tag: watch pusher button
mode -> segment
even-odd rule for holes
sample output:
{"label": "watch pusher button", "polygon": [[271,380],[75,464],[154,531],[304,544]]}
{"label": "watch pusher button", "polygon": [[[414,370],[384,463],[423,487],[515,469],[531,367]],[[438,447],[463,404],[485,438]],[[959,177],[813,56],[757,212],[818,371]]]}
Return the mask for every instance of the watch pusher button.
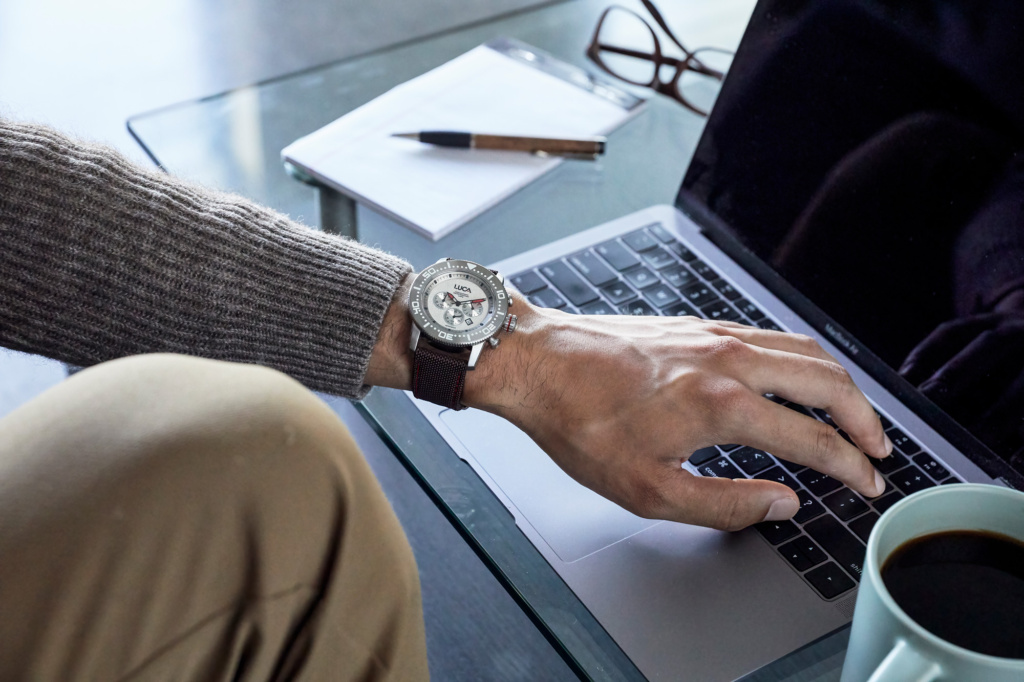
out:
{"label": "watch pusher button", "polygon": [[500,339],[494,337],[490,337],[488,341],[491,347],[494,348],[498,346],[500,342]]}

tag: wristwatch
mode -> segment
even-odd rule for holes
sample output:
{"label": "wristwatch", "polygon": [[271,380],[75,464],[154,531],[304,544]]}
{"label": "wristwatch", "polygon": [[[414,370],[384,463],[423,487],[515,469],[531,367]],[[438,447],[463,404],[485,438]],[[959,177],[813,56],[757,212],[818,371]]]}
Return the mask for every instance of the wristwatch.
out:
{"label": "wristwatch", "polygon": [[456,410],[465,409],[461,402],[467,371],[475,368],[485,343],[495,348],[500,341],[496,337],[500,332],[511,333],[516,328],[517,317],[507,312],[514,301],[504,285],[504,278],[497,272],[471,261],[446,258],[438,261],[418,274],[413,282],[410,294],[409,308],[413,323],[409,348],[414,353],[413,392],[416,397]]}

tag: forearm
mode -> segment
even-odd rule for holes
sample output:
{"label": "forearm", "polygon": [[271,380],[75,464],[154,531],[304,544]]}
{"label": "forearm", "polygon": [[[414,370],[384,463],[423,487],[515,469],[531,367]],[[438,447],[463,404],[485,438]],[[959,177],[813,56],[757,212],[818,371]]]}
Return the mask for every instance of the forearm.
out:
{"label": "forearm", "polygon": [[404,261],[358,244],[319,233],[239,197],[207,191],[162,174],[135,167],[110,150],[74,142],[47,129],[0,121],[0,328],[0,344],[82,365],[140,352],[174,352],[266,365],[286,372],[312,388],[353,397],[361,393],[371,353],[387,309],[409,266]]}

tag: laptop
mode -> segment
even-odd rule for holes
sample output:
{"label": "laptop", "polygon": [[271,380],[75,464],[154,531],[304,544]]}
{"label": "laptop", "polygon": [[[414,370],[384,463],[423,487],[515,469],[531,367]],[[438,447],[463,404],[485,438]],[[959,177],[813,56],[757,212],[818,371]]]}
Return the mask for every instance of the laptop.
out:
{"label": "laptop", "polygon": [[[850,623],[868,536],[879,515],[904,496],[926,488],[968,481],[1022,487],[1022,475],[1011,465],[1024,450],[1019,437],[990,415],[1013,414],[1011,378],[1024,376],[1011,348],[996,344],[977,354],[970,345],[1001,318],[990,310],[1003,270],[976,256],[991,237],[991,221],[978,224],[1011,151],[1000,147],[1007,125],[1005,88],[961,65],[992,63],[958,56],[1000,47],[943,40],[941,17],[970,12],[955,2],[932,3],[950,12],[903,9],[886,2],[761,0],[756,7],[673,205],[651,207],[492,265],[536,305],[587,314],[692,315],[808,334],[843,363],[877,410],[895,447],[893,457],[874,463],[888,481],[886,494],[866,500],[829,477],[742,444],[723,444],[695,452],[683,466],[696,475],[773,479],[796,489],[803,506],[795,518],[731,533],[636,517],[568,478],[524,433],[493,415],[474,410],[456,412],[413,400],[424,415],[512,513],[517,525],[646,677],[652,680],[733,680]],[[992,381],[993,354],[1008,377],[990,397],[978,392]],[[826,412],[766,395],[792,409],[832,424]]]}

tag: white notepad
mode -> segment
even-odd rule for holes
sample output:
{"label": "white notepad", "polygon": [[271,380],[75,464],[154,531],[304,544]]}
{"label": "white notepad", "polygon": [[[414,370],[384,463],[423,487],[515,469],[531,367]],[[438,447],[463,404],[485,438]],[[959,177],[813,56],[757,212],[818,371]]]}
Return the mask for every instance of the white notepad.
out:
{"label": "white notepad", "polygon": [[562,159],[517,152],[443,148],[391,137],[391,133],[442,130],[543,137],[583,137],[607,134],[642,108],[643,100],[515,40],[502,39],[476,48],[423,75],[401,85],[285,148],[281,153],[285,161],[312,178],[371,207],[436,241],[559,164]]}

